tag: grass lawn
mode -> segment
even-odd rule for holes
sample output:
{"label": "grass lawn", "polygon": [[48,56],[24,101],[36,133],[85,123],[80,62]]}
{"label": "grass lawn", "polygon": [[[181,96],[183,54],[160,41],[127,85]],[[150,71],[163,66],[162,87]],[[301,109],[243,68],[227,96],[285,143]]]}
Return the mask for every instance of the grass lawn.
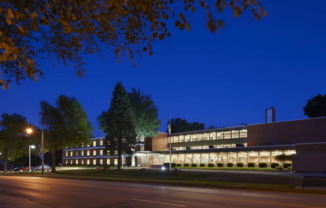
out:
{"label": "grass lawn", "polygon": [[193,169],[210,170],[227,170],[244,171],[275,171],[275,169],[269,168],[250,167],[179,167],[182,169]]}
{"label": "grass lawn", "polygon": [[[84,169],[80,170],[62,170],[55,173],[46,172],[44,177],[76,179],[97,180],[109,181],[130,182],[161,184],[174,185],[197,186],[202,187],[225,188],[250,189],[256,190],[275,191],[303,193],[311,193],[326,194],[326,190],[317,190],[297,189],[296,186],[300,186],[302,183],[300,178],[292,176],[272,175],[263,175],[239,172],[235,173],[218,172],[214,171],[210,172],[195,172],[183,171],[176,173],[172,172],[170,173],[159,170],[152,170],[148,169],[144,170],[136,169],[124,169],[120,171],[113,169],[98,172],[94,169]],[[41,175],[40,171],[30,173],[26,172],[4,173],[0,173],[0,175],[21,176],[36,176],[40,177]]]}

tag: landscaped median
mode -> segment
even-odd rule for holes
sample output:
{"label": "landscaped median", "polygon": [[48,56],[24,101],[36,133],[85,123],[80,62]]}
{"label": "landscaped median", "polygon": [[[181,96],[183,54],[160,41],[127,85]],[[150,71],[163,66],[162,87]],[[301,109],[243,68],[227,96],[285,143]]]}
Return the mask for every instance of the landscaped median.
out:
{"label": "landscaped median", "polygon": [[[56,173],[45,172],[44,177],[75,179],[98,180],[108,181],[131,182],[145,183],[158,184],[179,185],[221,188],[228,188],[247,189],[271,191],[293,192],[300,193],[311,193],[326,194],[326,190],[299,189],[295,187],[302,186],[302,177],[282,175],[271,175],[242,172],[238,172],[232,173],[223,171],[219,172],[217,171],[195,172],[188,171],[172,172],[170,173],[159,170],[147,169],[122,169],[120,172],[114,169],[98,171],[95,169],[84,169],[80,170],[61,170]],[[36,176],[40,177],[41,175],[39,171],[35,172],[30,172],[1,173],[0,175],[17,176]]]}

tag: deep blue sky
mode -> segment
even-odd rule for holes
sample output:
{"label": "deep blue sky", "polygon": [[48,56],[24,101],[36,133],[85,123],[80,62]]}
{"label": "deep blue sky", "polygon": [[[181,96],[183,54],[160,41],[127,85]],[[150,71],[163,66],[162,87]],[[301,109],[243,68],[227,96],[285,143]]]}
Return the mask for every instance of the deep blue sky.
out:
{"label": "deep blue sky", "polygon": [[324,9],[326,5],[326,1],[320,0],[308,4],[308,0],[267,1],[262,0],[264,8],[268,11],[268,15],[258,22],[254,19],[249,11],[235,20],[230,12],[223,13],[220,17],[225,20],[225,27],[217,34],[210,33],[206,26],[206,13],[198,6],[195,14],[191,15],[190,21],[192,25],[190,32],[180,31],[170,24],[171,37],[153,45],[154,54],[150,57],[146,55],[141,59],[137,61],[137,68],[133,67],[126,58],[118,64],[112,52],[105,53],[103,59],[96,54],[85,57],[87,73],[84,79],[78,78],[70,66],[65,67],[60,62],[54,67],[48,62],[42,63],[42,68],[45,74],[45,79],[38,82],[26,81],[20,86],[13,86],[7,90],[0,92],[0,113],[19,113],[27,117],[29,122],[38,124],[39,117],[40,101],[45,100],[53,104],[60,94],[76,97],[83,106],[94,126],[94,136],[104,136],[102,132],[98,130],[97,118],[100,113],[109,108],[113,87],[120,79],[128,91],[132,87],[141,88],[146,94],[150,93],[159,110],[159,117],[162,122],[160,130],[165,131],[167,121],[170,113],[174,117],[180,117],[192,121],[204,122],[207,127],[212,124],[218,127],[239,125],[243,122],[249,124],[264,123],[264,109],[273,105],[276,109],[276,117],[277,121],[300,119],[304,118],[303,107],[308,99],[320,93],[326,94],[325,78],[326,74],[326,13]]}

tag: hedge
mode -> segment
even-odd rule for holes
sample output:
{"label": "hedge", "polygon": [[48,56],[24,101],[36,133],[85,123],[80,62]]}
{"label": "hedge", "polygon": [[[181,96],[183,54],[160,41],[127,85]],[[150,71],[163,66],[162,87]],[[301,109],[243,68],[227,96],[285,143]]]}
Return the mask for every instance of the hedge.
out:
{"label": "hedge", "polygon": [[208,166],[209,167],[214,167],[214,164],[213,163],[209,163]]}
{"label": "hedge", "polygon": [[222,163],[217,163],[217,167],[224,167],[224,164]]}
{"label": "hedge", "polygon": [[188,163],[184,163],[183,166],[184,167],[189,167],[189,164]]}
{"label": "hedge", "polygon": [[275,168],[279,166],[279,163],[271,163],[271,168],[275,169]]}
{"label": "hedge", "polygon": [[205,167],[205,165],[206,164],[202,163],[201,162],[200,167]]}
{"label": "hedge", "polygon": [[242,163],[237,163],[237,167],[243,167],[245,165]]}
{"label": "hedge", "polygon": [[175,166],[180,167],[182,166],[182,164],[178,164]]}
{"label": "hedge", "polygon": [[267,168],[267,163],[259,163],[259,167],[262,168]]}
{"label": "hedge", "polygon": [[255,163],[248,163],[248,167],[255,167]]}
{"label": "hedge", "polygon": [[288,169],[292,167],[292,164],[290,163],[284,163],[283,166],[284,169]]}
{"label": "hedge", "polygon": [[233,163],[227,163],[227,167],[233,167]]}
{"label": "hedge", "polygon": [[197,167],[197,164],[191,164],[191,167]]}

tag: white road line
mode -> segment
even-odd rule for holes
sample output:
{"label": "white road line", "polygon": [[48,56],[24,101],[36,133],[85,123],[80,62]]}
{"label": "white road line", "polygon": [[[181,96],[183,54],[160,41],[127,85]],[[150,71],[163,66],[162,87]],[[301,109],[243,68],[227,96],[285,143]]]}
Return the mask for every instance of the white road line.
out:
{"label": "white road line", "polygon": [[153,203],[167,205],[171,206],[186,207],[186,205],[176,204],[162,202],[154,201],[146,200],[136,199],[132,199],[134,200],[144,202]]}

